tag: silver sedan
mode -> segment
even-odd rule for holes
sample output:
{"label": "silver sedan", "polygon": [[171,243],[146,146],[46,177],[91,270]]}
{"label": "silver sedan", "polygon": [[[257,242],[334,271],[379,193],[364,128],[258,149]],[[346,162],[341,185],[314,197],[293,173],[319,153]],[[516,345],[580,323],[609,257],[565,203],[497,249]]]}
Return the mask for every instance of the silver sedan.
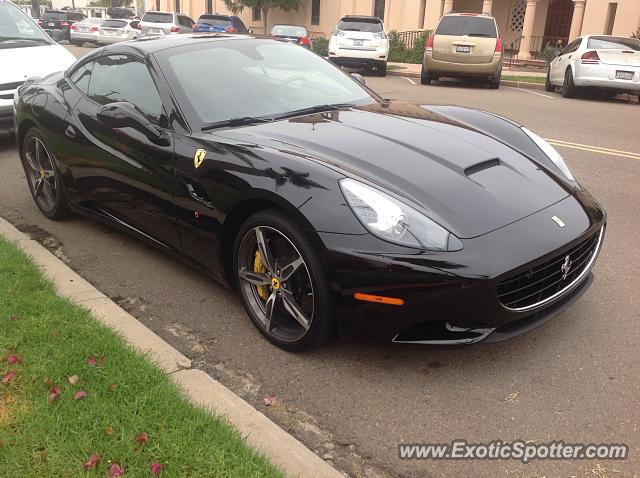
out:
{"label": "silver sedan", "polygon": [[587,35],[578,38],[568,44],[550,64],[547,75],[546,86],[546,91],[554,91],[556,87],[561,87],[563,97],[573,97],[579,92],[580,88],[589,87],[604,89],[613,95],[622,92],[632,92],[640,94],[640,40],[628,38],[604,35]]}

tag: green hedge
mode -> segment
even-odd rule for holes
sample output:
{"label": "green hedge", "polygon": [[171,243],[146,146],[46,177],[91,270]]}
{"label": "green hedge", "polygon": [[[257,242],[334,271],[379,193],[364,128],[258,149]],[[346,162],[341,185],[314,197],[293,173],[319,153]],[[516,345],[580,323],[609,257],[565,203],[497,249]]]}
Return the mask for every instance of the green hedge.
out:
{"label": "green hedge", "polygon": [[316,53],[324,57],[328,56],[328,46],[329,42],[327,39],[323,38],[317,38],[312,40],[312,50]]}
{"label": "green hedge", "polygon": [[407,45],[405,44],[397,31],[394,30],[389,33],[390,45],[389,62],[410,63],[418,64],[422,63],[426,42],[430,34],[430,31],[426,30],[415,40],[413,48],[407,48]]}

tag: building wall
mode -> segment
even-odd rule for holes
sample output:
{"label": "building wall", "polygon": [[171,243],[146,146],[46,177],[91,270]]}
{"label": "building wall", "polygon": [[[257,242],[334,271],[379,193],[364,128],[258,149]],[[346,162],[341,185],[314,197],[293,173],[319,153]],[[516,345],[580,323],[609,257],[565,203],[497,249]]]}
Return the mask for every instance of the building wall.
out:
{"label": "building wall", "polygon": [[628,37],[640,27],[640,0],[587,0],[585,7],[585,11],[582,29],[582,34],[603,34],[605,31],[605,25],[608,8],[609,3],[618,3],[617,10],[613,27],[613,34]]}

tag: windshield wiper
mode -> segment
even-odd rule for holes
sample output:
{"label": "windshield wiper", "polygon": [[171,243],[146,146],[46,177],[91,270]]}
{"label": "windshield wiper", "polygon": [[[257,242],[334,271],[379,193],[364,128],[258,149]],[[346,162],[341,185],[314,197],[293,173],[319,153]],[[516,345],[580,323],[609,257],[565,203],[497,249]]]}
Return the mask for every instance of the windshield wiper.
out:
{"label": "windshield wiper", "polygon": [[494,35],[483,33],[469,33],[468,36],[473,37],[494,37]]}
{"label": "windshield wiper", "polygon": [[239,117],[221,121],[205,124],[201,129],[201,131],[206,131],[224,127],[228,127],[248,125],[258,123],[268,122],[272,121],[272,118],[258,117],[244,116],[246,117]]}
{"label": "windshield wiper", "polygon": [[309,114],[318,113],[328,111],[336,111],[342,109],[355,107],[355,104],[347,103],[339,103],[333,104],[318,105],[288,112],[278,115],[274,116],[271,120],[276,120]]}

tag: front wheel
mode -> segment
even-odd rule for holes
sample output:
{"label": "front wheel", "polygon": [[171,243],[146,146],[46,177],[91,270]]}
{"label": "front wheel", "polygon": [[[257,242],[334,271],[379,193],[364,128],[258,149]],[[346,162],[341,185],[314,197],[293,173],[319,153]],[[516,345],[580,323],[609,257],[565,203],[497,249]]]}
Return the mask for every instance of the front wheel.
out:
{"label": "front wheel", "polygon": [[243,224],[236,238],[234,252],[234,270],[236,282],[240,291],[244,306],[253,323],[266,338],[274,344],[286,350],[301,350],[320,344],[332,334],[334,323],[334,314],[332,296],[321,247],[312,235],[294,221],[278,210],[266,210],[253,215]]}
{"label": "front wheel", "polygon": [[555,86],[552,85],[550,81],[550,68],[549,66],[547,73],[545,83],[545,91],[550,92],[554,92],[555,90]]}
{"label": "front wheel", "polygon": [[21,160],[32,196],[41,212],[49,218],[55,220],[67,217],[70,213],[65,196],[61,177],[57,169],[54,159],[45,143],[44,138],[36,128],[32,128],[27,132],[22,143]]}

